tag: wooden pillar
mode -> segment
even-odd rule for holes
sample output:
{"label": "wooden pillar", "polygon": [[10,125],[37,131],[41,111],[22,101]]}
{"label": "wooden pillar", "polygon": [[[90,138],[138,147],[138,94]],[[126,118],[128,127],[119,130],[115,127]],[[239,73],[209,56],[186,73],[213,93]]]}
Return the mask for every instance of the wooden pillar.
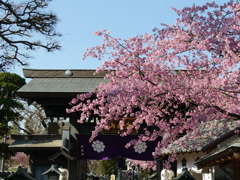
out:
{"label": "wooden pillar", "polygon": [[233,171],[234,176],[234,180],[239,180],[239,169],[238,165],[239,161],[235,160],[234,162]]}
{"label": "wooden pillar", "polygon": [[30,170],[33,176],[35,176],[35,155],[34,154],[30,154],[29,156],[29,160]]}
{"label": "wooden pillar", "polygon": [[85,159],[81,160],[78,160],[77,169],[78,173],[77,171],[78,174],[77,175],[78,179],[76,180],[86,180],[87,178],[86,171],[87,173],[87,160]]}
{"label": "wooden pillar", "polygon": [[163,162],[164,158],[162,157],[156,160],[157,164],[157,176],[159,180],[161,180],[161,172],[163,169]]}
{"label": "wooden pillar", "polygon": [[239,166],[238,166],[240,162],[240,153],[238,152],[234,152],[233,155],[235,159],[234,162],[233,168],[234,180],[239,180],[240,177],[239,172]]}
{"label": "wooden pillar", "polygon": [[[70,155],[76,158],[78,158],[78,144],[77,140],[75,136],[75,133],[78,133],[77,125],[77,114],[72,114],[74,113],[70,114],[70,133],[70,143],[73,145],[71,149],[70,147]],[[80,175],[81,169],[80,169],[82,165],[81,166],[80,160],[71,160],[73,161],[69,161],[69,180],[82,180]],[[71,148],[71,145],[70,146]]]}

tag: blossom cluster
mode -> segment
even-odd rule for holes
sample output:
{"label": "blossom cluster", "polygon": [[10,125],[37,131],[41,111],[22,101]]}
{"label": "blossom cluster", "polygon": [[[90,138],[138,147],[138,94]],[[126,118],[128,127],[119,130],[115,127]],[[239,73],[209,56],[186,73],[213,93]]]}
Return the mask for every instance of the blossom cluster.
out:
{"label": "blossom cluster", "polygon": [[128,162],[132,165],[130,166],[136,166],[136,167],[138,166],[142,168],[142,169],[146,169],[148,170],[152,169],[152,170],[156,171],[156,161],[141,161],[129,159],[126,159],[126,162]]}
{"label": "blossom cluster", "polygon": [[[109,71],[105,78],[109,79],[109,83],[99,85],[96,89],[96,98],[90,100],[88,95],[80,95],[72,101],[73,108],[68,110],[70,112],[81,111],[81,116],[78,122],[82,122],[85,118],[93,114],[103,118],[99,121],[92,135],[92,139],[98,135],[103,129],[109,129],[109,122],[121,119],[119,124],[121,129],[125,131],[120,134],[124,136],[132,133],[133,129],[138,129],[142,126],[146,126],[144,134],[139,137],[144,141],[148,140],[153,141],[156,137],[168,135],[163,141],[159,142],[156,148],[155,157],[161,156],[161,150],[177,139],[179,134],[188,133],[197,130],[199,123],[224,118],[230,118],[235,119],[240,117],[240,85],[239,61],[240,55],[240,3],[237,1],[231,1],[222,5],[214,3],[207,3],[201,6],[186,7],[181,10],[172,8],[179,16],[174,25],[165,25],[162,29],[154,28],[152,34],[147,34],[126,39],[116,38],[112,37],[107,30],[99,31],[95,32],[96,35],[103,37],[103,44],[90,48],[84,55],[84,59],[90,57],[106,60],[102,66],[95,71],[98,73],[107,70]],[[134,117],[135,119],[131,125],[124,129],[125,125],[125,119],[129,117]]]}

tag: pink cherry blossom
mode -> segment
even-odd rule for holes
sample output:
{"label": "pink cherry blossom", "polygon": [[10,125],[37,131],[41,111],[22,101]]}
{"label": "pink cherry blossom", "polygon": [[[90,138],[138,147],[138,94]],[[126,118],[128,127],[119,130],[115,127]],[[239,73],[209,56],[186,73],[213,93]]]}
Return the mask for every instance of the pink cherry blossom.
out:
{"label": "pink cherry blossom", "polygon": [[[95,34],[103,37],[103,44],[88,49],[84,55],[84,59],[88,57],[105,60],[102,66],[96,70],[96,74],[106,70],[110,72],[104,78],[109,80],[109,83],[101,84],[95,88],[96,99],[89,99],[93,93],[81,94],[71,101],[72,107],[68,112],[81,111],[80,122],[82,123],[85,118],[91,115],[95,115],[103,118],[97,124],[92,136],[91,140],[98,135],[98,133],[105,129],[109,129],[108,125],[110,121],[121,119],[120,124],[122,131],[121,135],[125,136],[140,128],[142,126],[147,126],[143,135],[138,137],[145,140],[154,140],[158,136],[162,136],[167,133],[171,135],[160,142],[156,148],[155,156],[161,155],[161,149],[167,147],[168,144],[178,139],[179,133],[196,131],[195,135],[198,136],[198,132],[199,123],[225,118],[234,119],[240,118],[240,75],[239,71],[240,45],[240,4],[236,1],[230,1],[222,5],[214,3],[207,3],[201,6],[186,7],[180,10],[175,8],[172,9],[180,16],[174,25],[160,24],[165,27],[161,29],[153,28],[153,34],[138,35],[127,39],[113,38],[107,30],[100,31],[96,31]],[[135,117],[133,123],[124,129],[125,120],[129,117]],[[155,127],[155,131],[150,131],[148,127]]]}

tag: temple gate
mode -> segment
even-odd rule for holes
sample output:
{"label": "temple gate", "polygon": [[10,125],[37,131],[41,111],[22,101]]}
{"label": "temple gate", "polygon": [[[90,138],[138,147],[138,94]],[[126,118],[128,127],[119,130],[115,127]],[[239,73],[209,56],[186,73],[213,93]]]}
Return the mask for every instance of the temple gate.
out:
{"label": "temple gate", "polygon": [[[60,162],[56,164],[69,170],[69,180],[86,180],[87,164],[87,159],[103,159],[105,155],[108,158],[116,157],[121,156],[126,157],[129,155],[121,154],[123,151],[113,155],[112,157],[108,154],[104,154],[103,156],[93,157],[88,156],[84,157],[82,156],[80,147],[81,143],[85,143],[85,146],[87,146],[85,141],[88,140],[89,136],[95,127],[97,117],[93,117],[83,124],[76,123],[79,118],[80,114],[78,113],[67,114],[65,109],[69,107],[69,103],[73,98],[82,93],[93,92],[96,86],[100,83],[104,83],[108,82],[103,77],[110,71],[102,72],[93,76],[95,70],[50,70],[28,69],[23,69],[24,76],[27,78],[31,78],[33,79],[20,89],[17,92],[19,96],[28,100],[29,105],[35,102],[41,105],[44,109],[47,117],[51,119],[62,119],[66,120],[67,124],[63,124],[61,128],[61,133],[54,136],[61,136],[61,145],[52,152],[48,151],[46,154],[45,160],[43,164],[51,160],[58,162],[59,159],[63,159],[64,163]],[[131,149],[131,154],[135,153],[137,159],[143,157],[148,157],[138,153],[144,151]],[[36,152],[31,149],[28,149],[28,153],[36,159]],[[40,172],[43,173],[50,168],[51,163],[47,163],[48,165]],[[146,148],[152,146],[156,146],[156,142],[152,145],[141,145],[137,146]],[[19,151],[13,143],[12,147],[14,151]],[[138,133],[142,133],[141,127],[135,134],[135,138]],[[20,148],[22,152],[27,150],[23,148]],[[52,137],[53,133],[47,136]],[[83,137],[84,133],[88,137]],[[33,170],[33,175],[37,172]],[[69,130],[67,134],[65,130]],[[114,134],[114,127],[113,130],[112,134]],[[80,155],[82,158],[79,159]],[[35,162],[39,164],[36,160]],[[34,168],[34,163],[32,165]]]}

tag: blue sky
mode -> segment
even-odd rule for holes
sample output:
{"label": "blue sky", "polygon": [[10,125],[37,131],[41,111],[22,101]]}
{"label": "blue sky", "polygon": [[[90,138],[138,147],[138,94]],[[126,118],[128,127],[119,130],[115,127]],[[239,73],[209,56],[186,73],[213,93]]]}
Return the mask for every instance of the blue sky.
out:
{"label": "blue sky", "polygon": [[[207,0],[146,0],[66,0],[54,0],[49,4],[49,9],[59,16],[60,21],[56,28],[58,32],[62,33],[63,36],[59,38],[60,45],[62,46],[62,50],[49,53],[43,50],[38,50],[30,54],[35,57],[29,60],[29,66],[24,68],[41,69],[94,69],[103,63],[94,59],[82,60],[82,56],[86,48],[89,48],[102,43],[102,38],[94,35],[94,31],[99,30],[106,29],[111,32],[111,35],[115,37],[126,38],[134,36],[138,34],[150,33],[154,27],[160,27],[160,23],[172,24],[175,23],[177,16],[171,8],[172,7],[182,8],[186,6],[190,6],[194,3],[198,5],[208,2]],[[12,71],[13,72],[23,76],[21,67],[16,66]],[[219,0],[216,2],[221,3],[227,2],[227,0]]]}

